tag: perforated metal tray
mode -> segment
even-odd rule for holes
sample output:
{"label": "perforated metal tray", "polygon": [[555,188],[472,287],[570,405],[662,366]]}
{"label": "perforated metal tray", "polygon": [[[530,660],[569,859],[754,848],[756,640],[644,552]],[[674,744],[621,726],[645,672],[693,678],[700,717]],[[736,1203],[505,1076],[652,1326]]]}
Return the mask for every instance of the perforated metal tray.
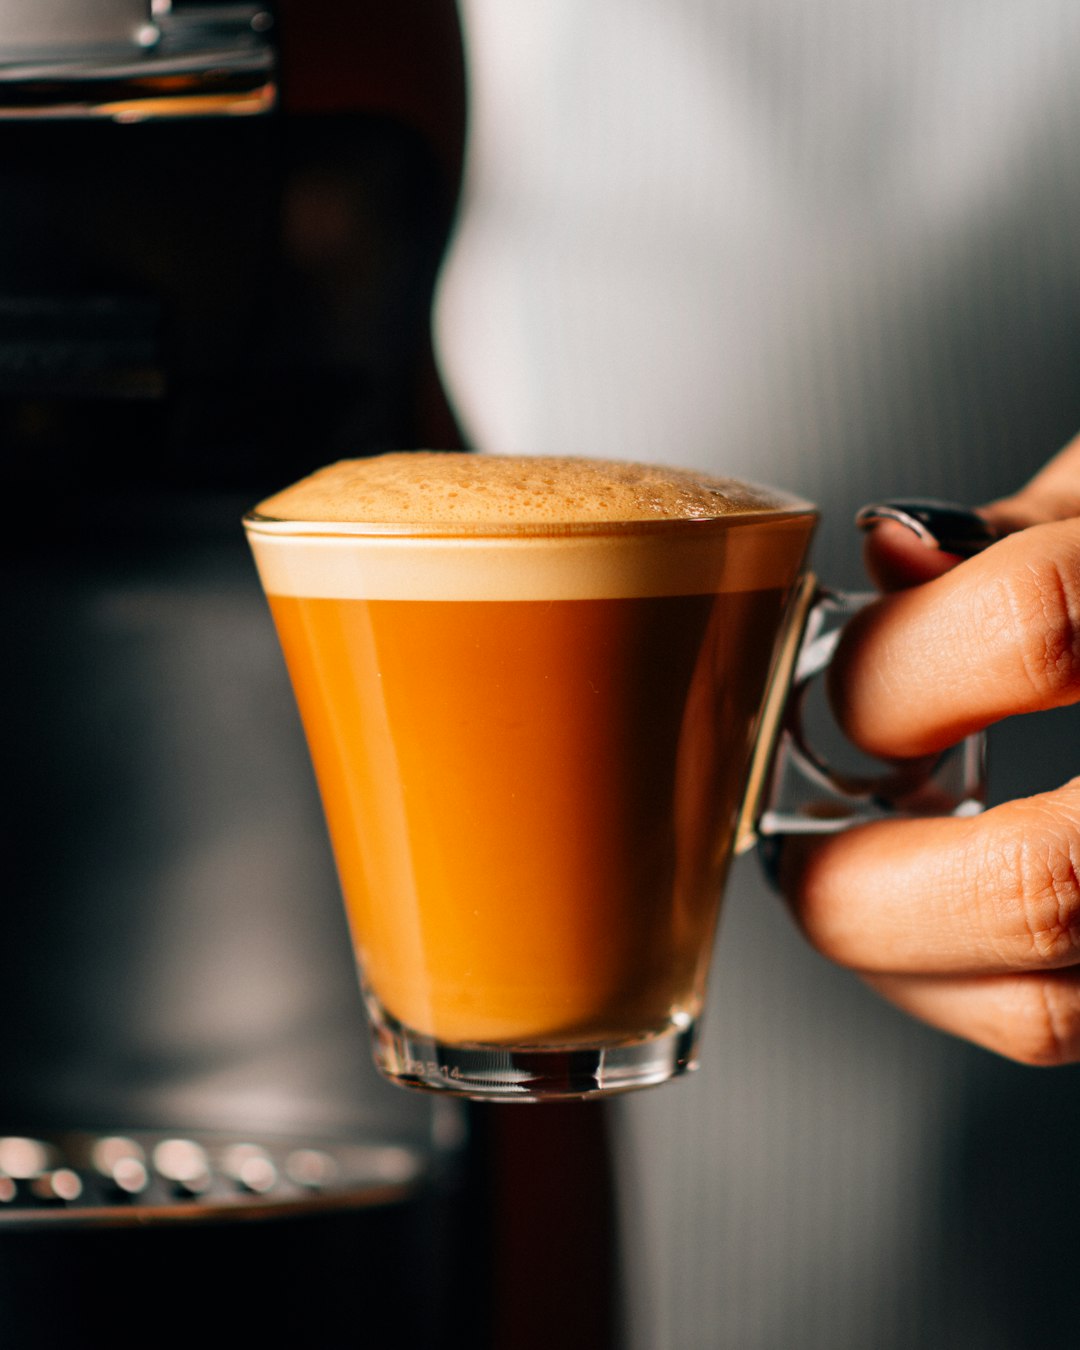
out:
{"label": "perforated metal tray", "polygon": [[286,1137],[140,1131],[92,1132],[77,1131],[35,1136],[0,1136],[0,1228],[69,1225],[137,1226],[258,1219],[333,1209],[349,1209],[403,1202],[432,1177],[433,1158],[416,1148],[392,1143],[315,1141]]}

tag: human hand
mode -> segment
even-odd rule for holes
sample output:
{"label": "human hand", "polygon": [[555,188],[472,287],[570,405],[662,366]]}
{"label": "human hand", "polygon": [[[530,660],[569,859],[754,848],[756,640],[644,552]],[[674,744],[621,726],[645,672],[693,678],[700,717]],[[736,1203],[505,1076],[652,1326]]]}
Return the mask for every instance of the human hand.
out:
{"label": "human hand", "polygon": [[[1080,777],[1053,791],[998,806],[978,817],[882,821],[817,841],[791,840],[783,852],[781,880],[799,923],[815,946],[830,958],[853,968],[891,1002],[931,1024],[1027,1064],[1057,1064],[1080,1060]],[[831,671],[831,697],[840,722],[855,743],[880,757],[903,758],[935,753],[977,729],[1014,714],[1057,708],[1080,701],[1080,436],[1021,491],[979,511],[1006,537],[964,562],[927,546],[901,525],[881,524],[867,537],[867,567],[887,595],[850,623]]]}

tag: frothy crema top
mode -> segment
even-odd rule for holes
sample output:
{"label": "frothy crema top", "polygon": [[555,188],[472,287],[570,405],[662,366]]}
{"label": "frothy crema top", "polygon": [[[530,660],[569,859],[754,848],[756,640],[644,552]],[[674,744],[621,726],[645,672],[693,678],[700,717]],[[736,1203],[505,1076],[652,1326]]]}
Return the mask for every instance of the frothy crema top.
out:
{"label": "frothy crema top", "polygon": [[519,457],[419,451],[344,461],[328,466],[260,503],[254,516],[268,520],[401,526],[437,533],[480,527],[511,531],[523,527],[539,529],[602,523],[713,519],[748,512],[788,510],[801,504],[774,491],[716,477],[663,466],[581,458]]}
{"label": "frothy crema top", "polygon": [[265,590],[272,595],[333,599],[543,600],[676,595],[790,586],[797,573],[816,517],[808,504],[774,491],[676,469],[601,460],[503,457],[453,453],[410,452],[336,463],[265,500],[244,519]]}

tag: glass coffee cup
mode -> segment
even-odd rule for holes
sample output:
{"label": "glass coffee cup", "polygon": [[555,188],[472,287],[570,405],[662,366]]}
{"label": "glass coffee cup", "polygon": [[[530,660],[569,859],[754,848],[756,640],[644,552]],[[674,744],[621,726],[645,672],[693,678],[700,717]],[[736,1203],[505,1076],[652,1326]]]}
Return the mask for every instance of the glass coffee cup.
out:
{"label": "glass coffee cup", "polygon": [[[771,767],[803,631],[818,591],[805,562],[817,517],[812,505],[784,493],[672,470],[596,461],[406,453],[335,465],[263,503],[244,520],[304,722],[334,849],[380,1071],[399,1084],[489,1099],[528,1100],[586,1096],[660,1083],[694,1067],[705,986],[726,873],[733,855],[755,842],[772,774]],[[775,801],[767,808],[777,830],[799,826]],[[802,745],[795,719],[784,764],[797,763]],[[802,655],[815,669],[829,656],[820,639]]]}

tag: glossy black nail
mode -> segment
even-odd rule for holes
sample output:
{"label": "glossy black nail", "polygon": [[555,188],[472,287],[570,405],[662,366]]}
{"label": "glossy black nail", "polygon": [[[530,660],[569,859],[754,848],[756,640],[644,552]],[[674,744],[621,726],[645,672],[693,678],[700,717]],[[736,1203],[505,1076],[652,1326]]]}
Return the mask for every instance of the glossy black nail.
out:
{"label": "glossy black nail", "polygon": [[999,536],[992,526],[974,511],[958,504],[928,499],[906,499],[870,504],[863,507],[856,513],[855,522],[860,529],[869,529],[884,521],[893,521],[912,531],[927,546],[964,558],[975,555],[996,541]]}

